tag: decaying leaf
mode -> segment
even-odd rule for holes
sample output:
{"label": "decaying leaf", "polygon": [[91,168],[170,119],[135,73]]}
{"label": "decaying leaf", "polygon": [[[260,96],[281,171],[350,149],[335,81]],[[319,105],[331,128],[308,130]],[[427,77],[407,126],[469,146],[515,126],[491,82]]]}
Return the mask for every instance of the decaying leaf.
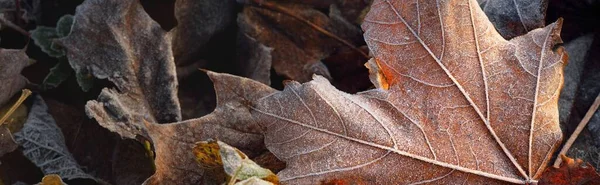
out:
{"label": "decaying leaf", "polygon": [[470,184],[524,184],[537,181],[563,136],[559,127],[557,102],[562,83],[562,70],[567,58],[563,48],[556,45],[560,43],[561,21],[508,41],[498,34],[475,0],[465,1],[430,1],[424,2],[379,0],[374,2],[364,21],[365,38],[375,58],[368,65],[380,74],[388,89],[377,89],[352,95],[334,89],[325,78],[317,76],[314,80],[302,85],[296,82],[288,83],[284,91],[274,93],[247,104],[258,124],[262,126],[267,148],[280,159],[287,163],[287,168],[277,174],[284,184],[307,184],[335,179],[343,179],[357,176],[367,183],[393,184],[422,183],[449,184],[456,182]]}
{"label": "decaying leaf", "polygon": [[78,74],[91,74],[100,79],[108,79],[116,85],[117,89],[103,89],[97,101],[90,101],[86,106],[87,115],[96,119],[103,126],[127,138],[135,138],[135,134],[148,137],[143,128],[143,120],[159,123],[175,122],[181,120],[180,106],[177,97],[177,82],[171,47],[171,39],[161,27],[149,17],[137,0],[86,0],[82,5],[78,6],[74,17],[75,21],[70,34],[66,37],[58,40],[66,49],[69,62]]}
{"label": "decaying leaf", "polygon": [[228,182],[244,181],[254,177],[266,180],[274,183],[278,183],[278,179],[276,175],[268,169],[263,168],[250,159],[241,151],[220,141],[208,140],[210,141],[202,141],[195,144],[197,145],[193,148],[193,152],[200,167],[213,173],[205,174],[210,177],[227,177],[222,179],[215,179],[217,184]]}
{"label": "decaying leaf", "polygon": [[23,148],[23,154],[46,174],[57,174],[66,179],[78,179],[82,178],[87,179],[95,179],[83,171],[69,152],[66,146],[64,138],[60,129],[56,124],[52,117],[48,112],[48,108],[41,96],[37,95],[34,99],[27,121],[22,129],[14,134],[16,142]]}
{"label": "decaying leaf", "polygon": [[273,183],[256,177],[252,177],[245,180],[235,183],[235,185],[273,185]]}
{"label": "decaying leaf", "polygon": [[45,175],[42,179],[40,183],[36,184],[39,185],[66,185],[62,180],[60,176],[56,174],[48,174],[50,175]]}
{"label": "decaying leaf", "polygon": [[31,63],[28,57],[25,53],[25,50],[20,50],[6,49],[0,48],[0,84],[2,84],[2,89],[0,92],[0,106],[4,105],[13,95],[20,91],[28,82],[26,78],[20,74],[22,70],[26,67],[31,64]]}
{"label": "decaying leaf", "polygon": [[535,29],[545,27],[546,10],[548,6],[548,0],[531,0],[521,1],[499,0],[478,0],[479,4],[490,20],[495,26],[498,31],[504,38],[509,39],[525,34],[530,31]]}
{"label": "decaying leaf", "polygon": [[[257,6],[245,6],[243,11],[239,14],[237,22],[241,32],[255,39],[260,43],[268,47],[273,48],[272,55],[272,66],[277,73],[291,79],[304,82],[310,80],[311,74],[316,74],[323,75],[330,78],[327,68],[322,64],[321,60],[325,58],[337,47],[342,47],[341,43],[333,38],[324,34],[313,27],[295,17],[291,16],[292,15],[308,20],[317,27],[328,31],[335,34],[341,38],[353,41],[360,40],[360,30],[344,19],[339,15],[339,11],[333,6],[328,16],[314,9],[309,6],[297,4],[269,2],[272,7],[276,7],[280,10]],[[282,14],[282,9],[287,12]],[[299,38],[295,35],[303,35]]]}
{"label": "decaying leaf", "polygon": [[539,182],[540,185],[589,185],[600,184],[600,176],[595,170],[589,163],[584,164],[584,162],[580,159],[573,159],[568,157],[564,155],[561,155],[562,161],[560,168],[556,168],[552,167],[548,168],[541,178]]}
{"label": "decaying leaf", "polygon": [[263,97],[276,91],[275,90],[259,82],[230,75],[224,75],[207,72],[213,81],[217,95],[217,107],[212,113],[200,118],[169,124],[161,124],[147,123],[148,132],[151,137],[156,155],[156,173],[146,181],[145,184],[198,184],[205,180],[204,170],[198,167],[195,156],[191,151],[196,142],[215,138],[241,150],[252,157],[264,150],[263,139],[260,129],[251,114],[247,104],[254,102]]}

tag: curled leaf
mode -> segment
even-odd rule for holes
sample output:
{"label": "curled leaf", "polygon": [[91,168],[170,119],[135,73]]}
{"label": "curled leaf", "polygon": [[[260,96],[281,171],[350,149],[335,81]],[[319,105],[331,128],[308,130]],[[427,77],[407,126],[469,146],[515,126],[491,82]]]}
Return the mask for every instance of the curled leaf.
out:
{"label": "curled leaf", "polygon": [[213,112],[203,117],[170,124],[163,124],[147,123],[146,126],[154,146],[156,154],[156,171],[154,175],[146,180],[145,184],[195,184],[206,181],[208,176],[206,170],[198,167],[196,156],[191,152],[196,142],[215,138],[241,150],[252,157],[264,151],[263,138],[260,132],[260,128],[250,113],[247,104],[274,92],[275,90],[259,82],[230,75],[207,72],[209,76],[213,81],[215,90],[217,94],[217,106]]}
{"label": "curled leaf", "polygon": [[58,40],[66,49],[69,62],[78,74],[78,79],[85,80],[88,76],[83,74],[90,74],[101,79],[107,79],[114,83],[117,89],[103,89],[97,101],[90,101],[86,106],[86,111],[89,116],[94,118],[103,126],[127,138],[133,138],[137,135],[149,137],[144,131],[143,120],[159,123],[175,122],[181,120],[180,106],[177,97],[177,83],[171,45],[171,39],[159,25],[151,19],[137,0],[87,0],[77,8],[72,29],[67,37]]}
{"label": "curled leaf", "polygon": [[206,174],[215,177],[226,175],[227,179],[214,179],[219,183],[225,183],[217,180],[224,180],[228,179],[229,182],[243,181],[254,177],[277,183],[278,183],[278,177],[269,170],[261,167],[251,160],[241,151],[220,141],[208,140],[210,141],[202,141],[197,143],[193,150],[197,161],[201,168],[208,170],[213,173]]}

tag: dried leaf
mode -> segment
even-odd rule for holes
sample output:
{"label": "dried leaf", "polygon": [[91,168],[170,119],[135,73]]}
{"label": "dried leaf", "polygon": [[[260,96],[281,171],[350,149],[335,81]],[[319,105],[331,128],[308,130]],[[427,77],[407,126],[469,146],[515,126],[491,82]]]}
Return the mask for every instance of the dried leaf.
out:
{"label": "dried leaf", "polygon": [[[245,6],[243,11],[239,14],[237,22],[241,32],[255,39],[260,43],[268,47],[273,48],[272,55],[272,63],[273,67],[277,73],[287,78],[304,82],[310,80],[311,74],[316,74],[323,75],[330,78],[328,70],[320,61],[327,57],[337,47],[341,47],[341,43],[333,38],[329,37],[302,21],[288,14],[261,7]],[[336,34],[340,37],[349,40],[360,40],[360,31],[354,26],[346,21],[339,15],[339,11],[333,8],[330,17],[306,5],[283,3],[270,3],[272,6],[287,10],[291,14],[309,20],[316,26],[320,28]],[[299,38],[297,35],[303,35]]]}
{"label": "dried leaf", "polygon": [[79,166],[67,148],[61,131],[50,114],[48,113],[48,109],[44,101],[38,94],[34,99],[28,118],[23,128],[18,132],[14,134],[16,142],[23,148],[23,154],[37,166],[41,168],[44,174],[57,174],[66,179],[77,179],[81,178],[90,179],[94,179],[93,177],[85,173]]}
{"label": "dried leaf", "polygon": [[252,177],[245,180],[235,183],[235,185],[273,185],[273,183],[264,180],[256,177]]}
{"label": "dried leaf", "polygon": [[504,38],[509,39],[525,34],[530,31],[535,29],[545,27],[546,10],[548,6],[548,0],[535,0],[519,1],[497,0],[478,0],[479,4],[490,20],[495,26],[498,31]]}
{"label": "dried leaf", "polygon": [[584,164],[584,162],[580,159],[575,159],[575,160],[564,155],[559,156],[563,159],[560,168],[553,168],[555,167],[548,168],[542,176],[539,182],[539,185],[589,185],[600,184],[600,175],[595,170],[589,163]]}
{"label": "dried leaf", "polygon": [[263,139],[258,126],[248,108],[247,104],[258,100],[258,99],[274,92],[270,87],[258,82],[229,75],[207,72],[213,81],[217,95],[217,107],[212,113],[200,118],[188,120],[171,124],[161,124],[147,123],[148,132],[152,140],[156,155],[156,173],[146,181],[145,184],[199,184],[205,180],[205,170],[198,167],[195,155],[191,152],[195,142],[215,138],[239,149],[252,157],[264,150]]}
{"label": "dried leaf", "polygon": [[4,105],[13,95],[20,91],[28,82],[26,78],[20,74],[22,70],[26,67],[31,64],[29,59],[26,54],[24,50],[20,50],[6,49],[0,48],[0,84],[2,84],[2,89],[0,92],[0,106]]}
{"label": "dried leaf", "polygon": [[[94,118],[103,126],[127,138],[135,138],[135,134],[148,137],[143,128],[143,120],[160,123],[174,122],[181,120],[180,106],[177,97],[177,84],[171,48],[171,39],[161,27],[149,17],[137,0],[87,0],[77,8],[74,18],[75,22],[70,33],[67,37],[57,40],[66,48],[69,62],[78,74],[90,74],[101,79],[108,79],[116,85],[117,89],[103,89],[97,100],[88,102],[86,109],[89,116]],[[77,78],[85,80],[84,75]]]}
{"label": "dried leaf", "polygon": [[248,179],[252,177],[256,177],[272,182],[277,183],[279,178],[269,170],[261,167],[251,160],[242,152],[237,149],[226,144],[220,141],[217,141],[219,148],[221,158],[223,163],[223,167],[228,175],[233,178],[234,176],[236,180],[244,180]]}
{"label": "dried leaf", "polygon": [[207,170],[213,170],[210,172],[215,172],[216,174],[211,173],[209,176],[218,177],[226,177],[228,178],[215,179],[217,184],[224,183],[228,181],[230,182],[243,181],[254,177],[276,183],[278,183],[278,179],[276,175],[268,169],[263,168],[250,159],[241,151],[220,141],[208,140],[210,141],[203,141],[196,143],[196,146],[192,149],[197,161],[201,168]]}
{"label": "dried leaf", "polygon": [[280,159],[287,163],[287,168],[277,174],[284,184],[305,184],[357,177],[369,183],[392,184],[423,183],[448,184],[455,183],[478,184],[502,184],[513,183],[524,184],[536,181],[544,170],[553,152],[560,143],[562,134],[558,122],[558,97],[562,84],[562,70],[567,58],[563,48],[559,47],[561,22],[554,23],[543,29],[536,29],[526,35],[507,41],[501,37],[475,1],[438,1],[416,2],[379,0],[374,2],[364,21],[365,38],[375,58],[370,63],[390,89],[378,89],[353,95],[347,94],[333,88],[325,78],[317,76],[313,81],[303,84],[291,81],[282,92],[274,93],[248,104],[256,121],[264,130],[266,147]]}
{"label": "dried leaf", "polygon": [[48,174],[50,175],[45,175],[42,179],[42,181],[37,185],[66,185],[62,180],[60,176],[56,174]]}

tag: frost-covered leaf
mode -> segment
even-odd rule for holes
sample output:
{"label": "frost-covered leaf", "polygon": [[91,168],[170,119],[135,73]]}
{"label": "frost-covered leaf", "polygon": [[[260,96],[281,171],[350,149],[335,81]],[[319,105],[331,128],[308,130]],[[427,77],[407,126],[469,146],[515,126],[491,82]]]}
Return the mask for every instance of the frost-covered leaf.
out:
{"label": "frost-covered leaf", "polygon": [[77,163],[67,148],[61,131],[52,117],[48,112],[48,108],[40,95],[34,96],[33,104],[26,122],[22,129],[14,134],[16,142],[23,148],[23,154],[46,174],[57,174],[66,179],[77,179],[81,178],[88,179],[94,179],[93,177],[85,173]]}
{"label": "frost-covered leaf", "polygon": [[276,175],[268,169],[263,168],[250,159],[242,152],[237,149],[226,144],[220,141],[216,141],[220,149],[220,155],[223,163],[223,167],[226,173],[231,177],[235,177],[236,180],[245,180],[254,177],[258,178],[263,179],[277,183],[278,179]]}
{"label": "frost-covered leaf", "polygon": [[[207,176],[212,177],[215,183],[219,183],[243,181],[253,177],[270,181],[277,183],[278,179],[276,175],[268,169],[263,168],[250,159],[245,154],[234,147],[228,145],[220,141],[208,140],[210,141],[202,141],[195,144],[197,145],[193,148],[193,152],[200,167],[208,172]],[[219,179],[215,179],[215,177],[222,177]]]}
{"label": "frost-covered leaf", "polygon": [[58,87],[60,84],[66,80],[72,75],[73,71],[65,57],[62,57],[58,59],[58,63],[53,67],[50,70],[50,71],[43,81],[43,88],[46,89],[50,89]]}
{"label": "frost-covered leaf", "polygon": [[162,123],[173,122],[181,120],[180,106],[177,97],[177,82],[171,47],[171,39],[167,34],[156,22],[151,19],[137,0],[87,0],[82,4],[78,6],[74,18],[74,24],[69,36],[58,40],[66,49],[69,62],[78,74],[82,74],[78,78],[80,82],[88,76],[83,74],[90,74],[100,79],[107,79],[115,84],[116,89],[103,89],[97,100],[88,102],[86,109],[88,115],[94,118],[103,126],[127,138],[135,138],[135,135],[142,135],[148,137],[143,128],[144,120],[151,122]]}
{"label": "frost-covered leaf", "polygon": [[4,105],[13,95],[20,91],[26,84],[28,82],[26,78],[20,74],[22,70],[26,67],[31,64],[29,59],[24,50],[20,50],[6,49],[0,48],[0,83],[2,86],[2,90],[0,90],[0,106]]}
{"label": "frost-covered leaf", "polygon": [[43,26],[39,26],[35,29],[31,31],[31,37],[36,45],[40,47],[42,51],[46,53],[50,56],[57,58],[64,56],[65,54],[64,50],[53,41],[56,39],[61,38],[67,36],[71,29],[73,23],[73,19],[72,15],[64,15],[58,20],[56,28]]}
{"label": "frost-covered leaf", "polygon": [[263,129],[266,147],[276,156],[287,163],[287,168],[277,174],[284,184],[309,184],[337,179],[358,178],[372,184],[407,184],[411,183],[450,184],[525,184],[537,181],[546,167],[562,136],[558,121],[558,95],[562,86],[562,70],[567,58],[560,44],[560,21],[507,41],[496,31],[475,0],[427,1],[402,1],[376,0],[364,21],[365,38],[374,57],[369,64],[378,77],[376,85],[382,88],[351,95],[337,90],[322,76],[304,84],[289,82],[284,90],[247,103],[255,120]]}
{"label": "frost-covered leaf", "polygon": [[60,50],[55,50],[55,47],[52,47],[53,43],[53,40],[59,38],[55,28],[42,26],[38,26],[37,28],[31,31],[31,37],[35,44],[40,47],[42,51],[46,53],[50,56],[58,58],[59,57],[64,56],[64,51]]}
{"label": "frost-covered leaf", "polygon": [[495,26],[498,31],[504,38],[509,39],[525,34],[530,31],[535,29],[545,27],[546,10],[548,6],[548,0],[478,0],[479,4],[490,20]]}
{"label": "frost-covered leaf", "polygon": [[264,180],[257,177],[252,177],[245,180],[235,183],[235,185],[273,185],[273,183]]}
{"label": "frost-covered leaf", "polygon": [[155,161],[156,171],[154,175],[147,180],[144,184],[197,184],[206,181],[205,170],[198,166],[195,155],[191,152],[197,141],[201,141],[216,138],[239,149],[252,157],[264,151],[263,140],[260,129],[250,113],[247,104],[274,92],[275,90],[259,82],[229,75],[207,72],[213,81],[217,95],[217,106],[213,112],[203,117],[170,124],[147,123],[148,132],[152,139],[156,155]]}

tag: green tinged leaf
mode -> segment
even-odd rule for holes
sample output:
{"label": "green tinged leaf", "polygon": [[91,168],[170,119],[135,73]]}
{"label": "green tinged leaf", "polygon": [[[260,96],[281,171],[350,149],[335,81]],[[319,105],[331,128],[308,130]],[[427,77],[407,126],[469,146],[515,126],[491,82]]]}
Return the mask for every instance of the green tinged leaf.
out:
{"label": "green tinged leaf", "polygon": [[56,32],[57,34],[60,38],[65,37],[70,33],[74,20],[72,15],[64,15],[59,19],[57,23]]}
{"label": "green tinged leaf", "polygon": [[270,170],[260,166],[250,159],[241,151],[223,142],[219,141],[210,140],[206,141],[197,142],[195,147],[193,148],[193,152],[196,157],[196,160],[202,169],[207,170],[211,174],[208,176],[215,177],[217,176],[221,178],[212,178],[219,183],[224,183],[220,180],[228,180],[230,185],[241,183],[242,184],[266,184],[279,183],[278,177]]}
{"label": "green tinged leaf", "polygon": [[53,44],[53,40],[59,38],[59,37],[54,28],[42,26],[38,26],[37,28],[32,31],[31,32],[31,37],[34,41],[35,44],[41,48],[43,52],[47,53],[50,56],[57,58],[65,55],[64,51],[62,50],[57,50],[58,48]]}
{"label": "green tinged leaf", "polygon": [[[47,53],[49,56],[58,58],[59,62],[52,68],[44,80],[43,85],[44,89],[50,89],[58,87],[63,82],[69,78],[73,72],[67,58],[66,59],[64,48],[55,42],[53,40],[65,37],[70,33],[74,20],[73,15],[64,15],[57,22],[56,28],[40,26],[31,32],[31,36],[35,44],[41,48],[43,52]],[[77,81],[82,90],[86,92],[93,87],[93,77],[88,74],[78,74],[76,76]]]}
{"label": "green tinged leaf", "polygon": [[46,89],[50,89],[58,87],[61,83],[68,79],[71,75],[73,71],[70,66],[66,58],[64,57],[60,57],[58,63],[52,68],[51,68],[49,73],[45,78],[43,82],[43,88]]}
{"label": "green tinged leaf", "polygon": [[91,74],[87,73],[83,73],[79,72],[81,73],[76,73],[76,79],[79,85],[84,92],[87,92],[93,87],[94,83],[94,78]]}
{"label": "green tinged leaf", "polygon": [[237,149],[220,141],[216,141],[219,145],[221,158],[225,172],[230,176],[238,180],[245,180],[250,178],[255,177],[263,179],[270,181],[275,180],[276,183],[278,180],[275,174],[268,169],[263,168],[250,159],[243,153]]}

